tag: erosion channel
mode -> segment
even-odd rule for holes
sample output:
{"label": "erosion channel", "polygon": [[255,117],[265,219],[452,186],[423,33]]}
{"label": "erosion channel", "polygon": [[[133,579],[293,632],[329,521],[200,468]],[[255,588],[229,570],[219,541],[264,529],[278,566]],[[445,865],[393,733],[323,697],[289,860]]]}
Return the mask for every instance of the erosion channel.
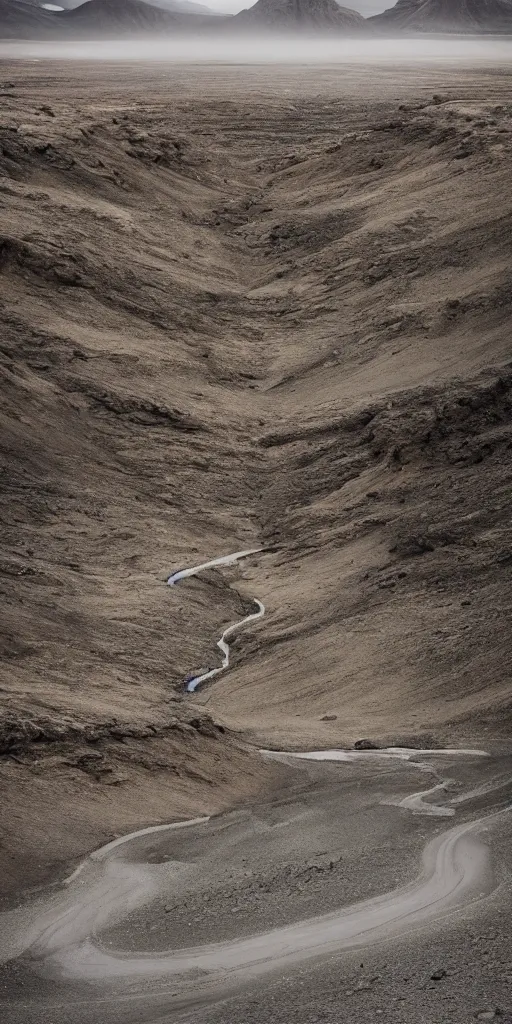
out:
{"label": "erosion channel", "polygon": [[5,1024],[448,1024],[511,1019],[511,665],[512,307],[512,98],[505,40],[495,61],[473,54],[435,60],[288,66],[40,59],[17,44],[2,64],[0,298],[2,303],[0,805],[0,1017]]}

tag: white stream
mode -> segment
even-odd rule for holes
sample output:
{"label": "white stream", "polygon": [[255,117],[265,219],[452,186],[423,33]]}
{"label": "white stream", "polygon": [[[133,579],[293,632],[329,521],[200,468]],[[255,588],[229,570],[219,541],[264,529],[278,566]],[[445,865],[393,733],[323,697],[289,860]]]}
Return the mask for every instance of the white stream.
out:
{"label": "white stream", "polygon": [[205,570],[219,566],[235,564],[239,560],[261,551],[263,548],[254,548],[245,550],[228,555],[219,557],[200,564],[196,566],[177,571],[173,573],[168,577],[167,582],[168,586],[173,586],[181,580],[187,578],[194,576]]}
{"label": "white stream", "polygon": [[[221,665],[196,676],[188,677],[185,682],[185,687],[188,692],[193,692],[206,681],[213,678],[228,668],[229,664],[229,646],[225,639],[248,622],[261,618],[265,613],[265,607],[261,601],[254,599],[258,611],[250,614],[225,629],[217,643],[223,657]],[[180,570],[170,575],[167,580],[168,586],[173,586],[182,580],[198,574],[203,571],[214,567],[234,564],[239,560],[261,551],[261,548],[243,550],[227,556],[222,556],[190,568]]]}

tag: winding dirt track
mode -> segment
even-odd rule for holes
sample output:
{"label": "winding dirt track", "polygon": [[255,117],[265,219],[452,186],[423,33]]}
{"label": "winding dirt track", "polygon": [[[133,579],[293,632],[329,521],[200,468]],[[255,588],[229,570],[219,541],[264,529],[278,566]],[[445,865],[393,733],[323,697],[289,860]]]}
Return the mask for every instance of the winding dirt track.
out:
{"label": "winding dirt track", "polygon": [[488,850],[473,835],[490,817],[454,827],[426,846],[422,872],[412,884],[373,899],[352,905],[334,913],[247,938],[163,954],[159,956],[124,955],[107,951],[88,938],[77,944],[71,943],[55,955],[54,962],[59,972],[71,977],[91,980],[181,975],[195,971],[240,973],[254,975],[297,961],[373,942],[441,915],[465,900],[487,894],[494,885]]}
{"label": "winding dirt track", "polygon": [[[127,918],[132,911],[152,901],[162,888],[153,865],[145,862],[146,851],[143,842],[137,864],[125,859],[127,847],[157,833],[186,827],[208,829],[209,818],[144,829],[116,840],[94,852],[66,881],[66,889],[59,897],[39,906],[31,921],[19,930],[16,945],[53,975],[78,980],[134,979],[182,977],[185,982],[200,971],[206,986],[226,977],[252,977],[290,963],[372,943],[443,916],[456,906],[489,893],[495,886],[488,848],[478,840],[478,831],[504,814],[503,810],[451,828],[425,846],[421,873],[412,882],[381,895],[351,904],[328,914],[242,938],[156,954],[126,953],[104,948],[100,933],[111,924]],[[376,752],[338,751],[339,760],[370,757],[389,759],[394,751]],[[414,794],[402,804],[421,811],[422,794]],[[397,750],[394,757],[403,760],[417,752]],[[444,751],[426,752],[422,754],[442,758]],[[311,752],[316,758],[321,759],[323,752]]]}

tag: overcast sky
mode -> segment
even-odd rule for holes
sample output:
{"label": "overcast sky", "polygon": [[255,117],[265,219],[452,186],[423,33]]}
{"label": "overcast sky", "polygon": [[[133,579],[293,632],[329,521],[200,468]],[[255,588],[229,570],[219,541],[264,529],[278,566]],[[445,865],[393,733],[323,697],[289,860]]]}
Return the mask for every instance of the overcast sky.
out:
{"label": "overcast sky", "polygon": [[204,5],[223,13],[237,13],[241,10],[252,6],[255,0],[198,0],[198,2],[203,2]]}

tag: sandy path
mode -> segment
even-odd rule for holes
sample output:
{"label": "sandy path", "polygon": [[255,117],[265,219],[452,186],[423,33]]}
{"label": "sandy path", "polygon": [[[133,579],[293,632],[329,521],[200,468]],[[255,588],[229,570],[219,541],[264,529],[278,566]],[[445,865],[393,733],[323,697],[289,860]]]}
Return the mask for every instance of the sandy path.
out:
{"label": "sandy path", "polygon": [[[30,923],[18,924],[17,952],[26,951],[53,974],[70,979],[98,981],[115,978],[161,978],[183,976],[185,982],[195,971],[207,972],[206,984],[219,982],[219,975],[253,976],[292,962],[372,943],[442,916],[462,903],[490,892],[495,887],[488,848],[478,840],[477,832],[495,821],[504,810],[452,827],[425,845],[421,872],[412,882],[370,899],[355,902],[330,913],[241,938],[162,953],[124,953],[104,948],[99,937],[108,926],[127,918],[132,911],[151,902],[163,887],[153,864],[146,862],[146,846],[139,847],[138,862],[128,860],[128,846],[152,837],[153,833],[193,827],[208,828],[208,818],[143,829],[120,838],[96,850],[67,880],[65,893],[40,905]],[[339,760],[381,758],[384,763],[393,757],[402,761],[415,755],[418,751],[392,750],[380,752],[339,751]],[[422,798],[437,788],[412,794],[401,801],[401,806],[430,813]],[[183,865],[177,861],[167,865],[177,886]],[[302,757],[320,759],[327,753],[332,761],[335,752],[310,752]],[[433,755],[436,761],[443,757],[444,751],[423,751],[422,756]]]}
{"label": "sandy path", "polygon": [[331,914],[247,938],[156,956],[119,955],[98,947],[90,938],[61,950],[54,959],[57,970],[69,977],[96,980],[108,978],[163,977],[197,971],[256,974],[275,969],[287,963],[371,943],[439,916],[471,897],[486,895],[494,885],[488,849],[471,834],[492,820],[488,817],[457,826],[427,845],[424,854],[422,872],[412,884],[374,899],[353,905]]}

